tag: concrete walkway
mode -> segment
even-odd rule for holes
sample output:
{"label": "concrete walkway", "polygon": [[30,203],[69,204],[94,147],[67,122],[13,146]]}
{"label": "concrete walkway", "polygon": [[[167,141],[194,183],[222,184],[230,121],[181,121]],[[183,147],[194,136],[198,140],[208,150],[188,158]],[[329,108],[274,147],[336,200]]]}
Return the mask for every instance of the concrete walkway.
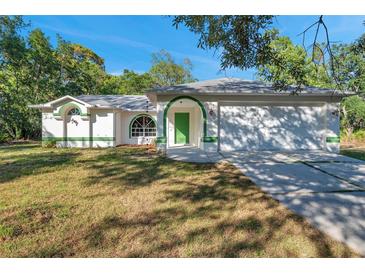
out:
{"label": "concrete walkway", "polygon": [[215,163],[224,158],[217,152],[209,153],[204,151],[196,147],[190,146],[180,146],[182,147],[169,148],[166,152],[166,156],[171,159],[179,161],[195,163]]}
{"label": "concrete walkway", "polygon": [[319,151],[311,152],[285,153],[268,152],[250,153],[246,152],[236,153],[223,153],[224,157],[232,163],[262,189],[274,198],[296,213],[303,216],[312,224],[335,239],[345,243],[359,253],[365,256],[365,162],[345,156]]}
{"label": "concrete walkway", "polygon": [[172,159],[180,161],[200,163],[213,163],[226,159],[238,168],[264,191],[296,213],[304,217],[317,228],[331,236],[335,239],[345,243],[359,253],[365,256],[365,162],[348,157],[323,151],[277,152],[267,151],[253,152],[207,153],[195,147],[180,147],[167,150],[167,156]]}

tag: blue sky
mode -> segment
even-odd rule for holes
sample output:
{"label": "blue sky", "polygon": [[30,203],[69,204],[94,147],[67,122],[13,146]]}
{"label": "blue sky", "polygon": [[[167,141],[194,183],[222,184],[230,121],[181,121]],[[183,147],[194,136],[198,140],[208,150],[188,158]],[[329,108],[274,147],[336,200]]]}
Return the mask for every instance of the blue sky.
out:
{"label": "blue sky", "polygon": [[[57,33],[67,40],[72,42],[79,43],[90,48],[105,59],[106,70],[113,74],[120,74],[125,68],[139,72],[147,72],[151,64],[151,53],[164,49],[168,50],[173,56],[177,62],[181,62],[187,57],[193,62],[193,74],[198,80],[212,79],[226,76],[231,77],[238,77],[248,79],[255,79],[255,70],[242,71],[237,69],[229,69],[224,72],[220,70],[219,57],[212,51],[207,51],[197,48],[197,36],[182,27],[177,30],[172,26],[172,19],[166,16],[25,16],[25,20],[30,20],[33,28],[39,27],[50,37],[51,41],[55,43]],[[365,27],[361,24],[365,20],[365,16],[325,16],[324,19],[330,31],[330,40],[344,43],[353,41],[364,33]],[[278,16],[274,21],[274,26],[278,28],[281,34],[288,36],[295,42],[301,44],[301,38],[297,35],[317,20],[319,16]]]}

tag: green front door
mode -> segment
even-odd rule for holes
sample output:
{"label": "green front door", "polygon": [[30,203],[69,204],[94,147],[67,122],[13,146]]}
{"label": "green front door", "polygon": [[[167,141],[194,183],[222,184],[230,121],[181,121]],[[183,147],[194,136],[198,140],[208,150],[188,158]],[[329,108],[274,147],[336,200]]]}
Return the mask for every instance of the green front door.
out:
{"label": "green front door", "polygon": [[175,144],[188,144],[189,142],[189,113],[182,113],[178,112],[180,113],[175,113]]}

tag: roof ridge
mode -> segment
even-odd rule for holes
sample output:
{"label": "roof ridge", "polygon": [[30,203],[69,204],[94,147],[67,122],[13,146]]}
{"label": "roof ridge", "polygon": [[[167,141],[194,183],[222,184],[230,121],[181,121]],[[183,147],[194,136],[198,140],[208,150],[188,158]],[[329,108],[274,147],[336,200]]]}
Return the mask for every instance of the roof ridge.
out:
{"label": "roof ridge", "polygon": [[106,96],[115,96],[122,97],[129,96],[142,97],[147,95],[135,94],[137,95],[130,94],[126,95],[118,94],[81,94],[83,95],[79,95],[75,97],[75,98],[83,96],[99,96],[97,97]]}

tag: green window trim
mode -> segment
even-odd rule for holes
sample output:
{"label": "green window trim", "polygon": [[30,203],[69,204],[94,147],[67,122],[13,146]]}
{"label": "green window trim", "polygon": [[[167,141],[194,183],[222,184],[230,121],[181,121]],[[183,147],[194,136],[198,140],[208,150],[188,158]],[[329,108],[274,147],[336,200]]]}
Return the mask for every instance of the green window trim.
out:
{"label": "green window trim", "polygon": [[115,137],[42,137],[42,141],[80,141],[115,141]]}
{"label": "green window trim", "polygon": [[[193,101],[197,103],[201,110],[203,118],[203,135],[202,139],[207,137],[207,114],[204,105],[197,99],[193,97],[189,96],[178,96],[169,101],[164,110],[163,121],[163,136],[157,137],[157,143],[163,144],[161,143],[166,143],[167,129],[167,115],[168,111],[173,104],[174,103],[179,100],[186,99],[192,100]],[[159,143],[159,138],[160,138],[160,142]]]}
{"label": "green window trim", "polygon": [[326,137],[326,143],[340,143],[340,137],[336,136],[330,136]]}
{"label": "green window trim", "polygon": [[65,114],[65,110],[69,108],[75,108],[79,109],[80,113],[81,113],[80,116],[85,117],[90,116],[90,114],[82,112],[80,106],[72,102],[70,102],[65,104],[64,104],[57,113],[53,113],[53,116],[57,117],[61,117]]}
{"label": "green window trim", "polygon": [[[133,118],[129,124],[129,136],[130,140],[132,138],[139,138],[137,137],[132,137],[132,125],[135,120],[142,116],[147,116],[151,118],[154,122],[156,126],[156,134],[157,132],[157,122],[150,114],[144,113],[146,114],[140,113],[142,114],[139,114],[134,117]],[[155,136],[149,136],[152,138],[157,137]]]}

